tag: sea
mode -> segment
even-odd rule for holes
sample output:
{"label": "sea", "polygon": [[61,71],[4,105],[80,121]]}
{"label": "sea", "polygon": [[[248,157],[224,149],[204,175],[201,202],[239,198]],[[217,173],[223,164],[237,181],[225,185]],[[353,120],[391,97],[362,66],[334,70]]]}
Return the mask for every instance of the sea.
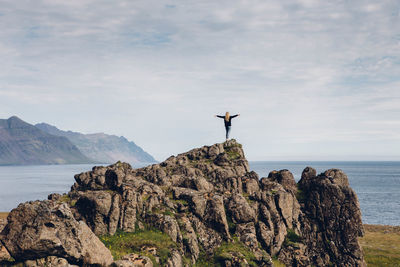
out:
{"label": "sea", "polygon": [[[363,223],[370,224],[395,225],[400,225],[400,162],[367,161],[355,162],[312,161],[308,162],[298,161],[249,161],[250,169],[256,171],[260,177],[267,177],[270,171],[277,170],[287,169],[293,173],[296,181],[300,180],[303,169],[308,166],[315,168],[319,173],[331,168],[336,168],[341,169],[348,175],[350,186],[356,191],[360,204]],[[50,165],[28,166],[0,166],[0,211],[9,211],[18,206],[18,204],[25,201],[47,199],[47,196],[52,193],[65,193],[69,191],[74,182],[74,175],[82,172],[91,170],[93,165]],[[137,165],[133,167],[143,167],[143,165]]]}

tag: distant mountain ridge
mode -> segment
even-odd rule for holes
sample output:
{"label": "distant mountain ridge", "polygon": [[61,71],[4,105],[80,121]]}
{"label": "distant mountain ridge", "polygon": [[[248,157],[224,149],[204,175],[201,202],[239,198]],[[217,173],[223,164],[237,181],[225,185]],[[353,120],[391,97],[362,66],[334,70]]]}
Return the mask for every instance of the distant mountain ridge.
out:
{"label": "distant mountain ridge", "polygon": [[15,116],[13,116],[8,119],[0,119],[0,165],[27,165],[50,164],[66,164],[89,163],[94,163],[94,161],[85,156],[76,146],[65,137],[52,135],[22,120]]}
{"label": "distant mountain ridge", "polygon": [[133,142],[128,140],[124,136],[119,137],[115,135],[110,135],[102,133],[86,134],[70,131],[63,131],[52,125],[44,123],[34,125],[39,129],[53,135],[58,136],[66,137],[86,156],[98,162],[105,163],[114,163],[117,161],[123,161],[133,163],[143,162],[146,163],[153,163],[157,161],[154,158]]}

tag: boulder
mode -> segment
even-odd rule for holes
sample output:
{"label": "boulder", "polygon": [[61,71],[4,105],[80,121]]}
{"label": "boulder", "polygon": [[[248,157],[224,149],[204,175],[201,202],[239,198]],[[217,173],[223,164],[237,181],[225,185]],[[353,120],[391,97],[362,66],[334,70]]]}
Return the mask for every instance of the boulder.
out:
{"label": "boulder", "polygon": [[109,265],[113,260],[110,252],[83,221],[76,221],[69,207],[64,203],[59,203],[46,200],[40,201],[28,202],[21,204],[10,212],[7,224],[1,233],[1,239],[7,249],[13,258],[20,261],[45,258],[49,256],[54,256],[66,259],[70,263],[79,265],[86,264]]}
{"label": "boulder", "polygon": [[23,263],[24,267],[78,267],[78,265],[73,265],[69,264],[67,260],[63,258],[61,258],[54,256],[48,256],[48,257],[40,259],[31,260],[27,260]]}
{"label": "boulder", "polygon": [[121,260],[114,261],[111,265],[111,267],[153,267],[153,265],[152,261],[148,257],[136,254],[135,253],[131,253],[122,257]]}
{"label": "boulder", "polygon": [[282,170],[278,171],[273,171],[269,173],[268,178],[269,179],[280,184],[284,187],[285,190],[295,193],[297,190],[297,186],[292,173],[290,171],[286,170]]}
{"label": "boulder", "polygon": [[254,211],[250,206],[248,202],[244,196],[240,194],[233,194],[227,201],[227,210],[228,212],[231,216],[233,222],[236,223],[245,223],[249,222],[254,221],[256,216]]}
{"label": "boulder", "polygon": [[171,250],[171,255],[169,259],[167,260],[166,267],[181,267],[183,266],[182,261],[182,257],[178,250],[173,250],[172,252]]}

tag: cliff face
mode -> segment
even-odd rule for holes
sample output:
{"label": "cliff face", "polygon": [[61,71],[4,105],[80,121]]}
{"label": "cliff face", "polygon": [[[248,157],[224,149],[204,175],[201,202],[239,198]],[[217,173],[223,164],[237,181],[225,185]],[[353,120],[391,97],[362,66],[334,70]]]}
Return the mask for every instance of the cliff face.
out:
{"label": "cliff face", "polygon": [[74,145],[65,137],[51,135],[20,119],[14,116],[6,120],[0,120],[0,165],[14,165],[37,164],[62,164],[85,163],[93,163],[93,161],[89,159],[80,152],[78,148]]}
{"label": "cliff face", "polygon": [[[8,222],[0,237],[11,255],[18,260],[56,256],[79,264],[85,261],[84,257],[70,255],[69,249],[47,249],[42,249],[52,243],[40,234],[44,229],[57,236],[64,232],[60,212],[60,204],[65,214],[71,212],[74,216],[67,216],[72,228],[77,228],[74,221],[84,221],[95,235],[102,236],[141,231],[146,228],[158,229],[167,234],[174,245],[164,266],[189,266],[206,262],[221,266],[272,266],[271,257],[277,258],[288,266],[365,266],[362,251],[357,238],[363,234],[358,198],[348,184],[347,176],[341,171],[333,169],[319,175],[310,166],[304,170],[301,181],[296,185],[292,174],[288,170],[274,171],[260,180],[255,172],[250,171],[241,146],[236,141],[232,140],[221,144],[206,146],[169,158],[164,162],[139,169],[132,169],[128,163],[118,163],[105,167],[94,167],[92,171],[75,175],[76,182],[67,196],[51,195],[44,204],[32,203],[22,204],[9,215]],[[40,212],[32,206],[40,206],[42,211],[51,210],[55,221],[40,221],[34,225],[22,215],[22,210],[33,210],[40,216]],[[37,241],[35,246],[20,246],[18,235]],[[114,266],[131,266],[128,258],[114,262]],[[108,258],[92,262],[110,262]],[[33,227],[36,231],[28,231],[29,227]],[[38,251],[37,244],[43,244]],[[154,257],[160,256],[155,252]]]}
{"label": "cliff face", "polygon": [[51,125],[44,123],[34,125],[38,128],[52,135],[67,137],[83,154],[97,162],[106,163],[112,163],[118,161],[124,161],[134,163],[141,162],[150,163],[157,162],[154,158],[133,142],[128,140],[124,137],[119,137],[114,135],[110,135],[102,133],[88,134],[84,134],[77,132],[67,131],[63,131]]}

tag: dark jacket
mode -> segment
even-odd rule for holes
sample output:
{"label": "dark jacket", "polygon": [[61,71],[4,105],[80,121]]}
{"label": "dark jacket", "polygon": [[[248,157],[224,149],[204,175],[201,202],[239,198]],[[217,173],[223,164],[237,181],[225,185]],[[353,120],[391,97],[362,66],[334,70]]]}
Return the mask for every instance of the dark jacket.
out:
{"label": "dark jacket", "polygon": [[224,119],[225,127],[231,126],[231,120],[239,115],[237,113],[236,115],[230,116],[228,121],[225,120],[225,116],[216,115],[218,116],[216,117],[222,118]]}

